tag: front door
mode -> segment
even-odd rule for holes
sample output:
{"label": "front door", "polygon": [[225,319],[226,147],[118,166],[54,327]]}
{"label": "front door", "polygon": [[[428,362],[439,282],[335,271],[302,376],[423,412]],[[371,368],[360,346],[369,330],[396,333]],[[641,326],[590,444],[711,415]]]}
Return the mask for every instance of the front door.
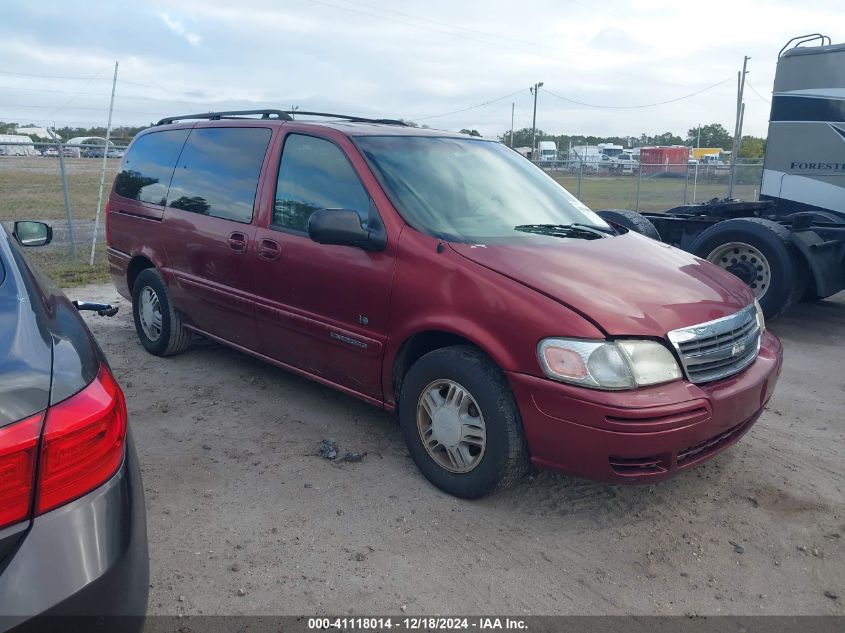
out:
{"label": "front door", "polygon": [[262,353],[321,379],[378,400],[382,398],[381,361],[388,330],[390,294],[394,260],[393,239],[384,251],[375,253],[348,246],[321,245],[310,240],[307,234],[308,219],[313,212],[322,208],[343,208],[357,211],[363,225],[378,220],[378,211],[346,153],[340,146],[324,138],[291,132],[285,136],[269,227],[256,229],[256,250],[261,272],[256,275],[256,314]]}

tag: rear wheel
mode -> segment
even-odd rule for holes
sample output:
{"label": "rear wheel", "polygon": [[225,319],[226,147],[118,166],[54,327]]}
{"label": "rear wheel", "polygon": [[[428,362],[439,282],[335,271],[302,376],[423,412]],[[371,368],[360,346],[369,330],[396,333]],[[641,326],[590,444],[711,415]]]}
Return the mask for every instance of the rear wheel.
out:
{"label": "rear wheel", "polygon": [[732,273],[750,287],[767,318],[775,318],[803,294],[806,286],[806,276],[802,274],[800,255],[794,249],[789,240],[789,231],[779,223],[759,218],[740,218],[726,220],[713,225],[701,233],[691,246],[691,252]]}
{"label": "rear wheel", "polygon": [[660,241],[661,237],[655,225],[647,218],[641,214],[635,211],[623,209],[606,209],[598,212],[598,215],[605,220],[646,236],[647,237]]}
{"label": "rear wheel", "polygon": [[506,379],[499,368],[478,349],[466,345],[437,349],[425,355],[412,366],[403,380],[399,409],[400,424],[407,447],[416,464],[425,477],[441,490],[461,498],[474,499],[510,485],[526,472],[528,465],[528,450],[524,439],[519,411]]}
{"label": "rear wheel", "polygon": [[133,316],[137,334],[142,344],[148,352],[158,356],[168,356],[180,353],[188,347],[191,341],[191,333],[183,327],[180,315],[174,309],[161,274],[155,268],[149,268],[142,271],[138,276],[133,287],[132,304]]}

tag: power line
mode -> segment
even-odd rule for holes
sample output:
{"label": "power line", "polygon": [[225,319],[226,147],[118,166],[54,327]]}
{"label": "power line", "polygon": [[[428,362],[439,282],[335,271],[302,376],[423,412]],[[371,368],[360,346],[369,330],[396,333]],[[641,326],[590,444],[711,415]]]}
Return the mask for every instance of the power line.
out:
{"label": "power line", "polygon": [[750,82],[746,79],[746,83],[751,89],[754,94],[766,103],[771,104],[771,100],[766,98],[758,92]]}
{"label": "power line", "polygon": [[537,46],[553,49],[541,43],[515,38],[505,35],[497,34],[462,26],[453,25],[398,11],[384,8],[354,0],[343,0],[347,3],[369,8],[382,12],[405,17],[412,20],[426,23],[447,28],[456,31],[462,31],[476,34],[484,37],[511,41],[522,45]]}
{"label": "power line", "polygon": [[524,92],[527,88],[523,88],[517,91],[479,104],[464,108],[458,110],[440,114],[422,117],[412,117],[411,121],[420,121],[443,117],[464,112],[498,102]]}
{"label": "power line", "polygon": [[[533,50],[523,49],[519,49],[499,43],[464,35],[454,30],[446,30],[415,23],[400,19],[374,13],[336,4],[322,0],[306,0],[309,2],[369,17],[401,24],[410,27],[438,33],[450,36],[450,37],[463,39],[503,49],[532,55],[553,61],[559,64],[561,60],[557,57],[553,57],[539,53]],[[567,49],[555,49],[563,51]]]}
{"label": "power line", "polygon": [[[95,76],[89,77],[62,75],[48,75],[0,70],[0,75],[8,75],[26,78],[49,79],[55,79],[79,81],[104,81],[111,82],[112,78]],[[191,96],[187,93],[174,91],[155,83],[147,83],[131,81],[123,79],[119,79],[118,83],[122,85],[129,85],[149,88],[153,88],[167,92],[174,95]],[[184,103],[201,103],[196,101],[187,101]],[[138,69],[132,69],[140,72]]]}
{"label": "power line", "polygon": [[[166,99],[128,94],[120,94],[122,100],[138,100],[168,103],[172,103],[194,105],[202,105],[206,103],[202,101],[194,101]],[[26,88],[14,86],[0,86],[0,90],[20,91],[59,94],[75,94],[74,91],[38,88]],[[85,96],[102,97],[108,97],[109,93],[95,93],[87,92]],[[118,84],[122,83],[118,80]]]}
{"label": "power line", "polygon": [[[0,108],[7,108],[12,109],[16,108],[23,109],[49,109],[55,106],[32,105],[22,104],[0,104]],[[116,112],[122,113],[151,115],[156,116],[161,116],[161,111],[154,112],[120,109]],[[105,111],[109,109],[105,106],[101,106],[97,107],[93,106],[75,106],[69,109],[72,110]],[[64,106],[54,109],[53,114],[63,109]],[[49,114],[46,120],[51,120]]]}
{"label": "power line", "polygon": [[82,89],[69,99],[61,106],[52,111],[48,116],[48,118],[52,116],[63,109],[79,97],[91,84],[99,75],[104,69],[97,70],[97,72],[83,87]]}
{"label": "power line", "polygon": [[692,97],[712,89],[727,82],[732,80],[732,78],[727,78],[718,82],[696,91],[679,97],[663,101],[645,104],[627,105],[610,105],[589,103],[562,96],[547,89],[543,91],[563,101],[587,107],[607,109],[638,109],[658,106],[676,102]]}

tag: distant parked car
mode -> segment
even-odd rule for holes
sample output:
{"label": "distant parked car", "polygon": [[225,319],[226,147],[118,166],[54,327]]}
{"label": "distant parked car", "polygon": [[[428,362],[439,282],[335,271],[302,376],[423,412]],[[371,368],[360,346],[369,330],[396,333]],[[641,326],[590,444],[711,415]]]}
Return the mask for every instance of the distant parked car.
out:
{"label": "distant parked car", "polygon": [[[103,158],[104,152],[102,147],[95,147],[88,149],[81,150],[81,156],[87,158]],[[121,158],[124,154],[124,150],[118,150],[114,148],[110,148],[107,153],[107,158]]]}
{"label": "distant parked car", "polygon": [[49,148],[44,149],[42,153],[43,156],[56,157],[58,157],[59,153],[57,148],[55,147],[47,147]]}
{"label": "distant parked car", "polygon": [[611,169],[613,171],[628,174],[634,173],[640,163],[631,155],[626,153],[617,156],[612,159],[613,163]]}
{"label": "distant parked car", "polygon": [[[40,615],[112,616],[145,614],[148,592],[148,559],[144,495],[136,454],[128,424],[125,399],[100,348],[76,311],[91,308],[107,316],[117,311],[107,305],[73,304],[23,258],[19,248],[46,245],[52,238],[51,228],[40,222],[17,222],[12,234],[0,228],[0,632],[22,625],[26,631],[66,630],[65,621],[41,622]],[[143,617],[128,619],[107,619],[96,626],[96,631],[141,629]]]}

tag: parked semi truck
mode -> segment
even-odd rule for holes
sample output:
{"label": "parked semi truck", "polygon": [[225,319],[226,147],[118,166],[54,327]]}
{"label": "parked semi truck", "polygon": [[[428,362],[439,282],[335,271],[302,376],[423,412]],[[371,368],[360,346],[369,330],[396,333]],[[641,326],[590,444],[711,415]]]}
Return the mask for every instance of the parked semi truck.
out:
{"label": "parked semi truck", "polygon": [[795,37],[780,51],[777,63],[760,200],[752,202],[727,199],[677,207],[660,214],[641,214],[628,210],[613,209],[599,212],[605,219],[687,250],[733,273],[751,287],[767,318],[774,318],[795,301],[821,299],[845,290],[845,43],[832,45],[829,37],[819,34]]}
{"label": "parked semi truck", "polygon": [[538,159],[541,164],[556,164],[558,159],[558,153],[556,143],[552,141],[540,141],[538,144]]}

